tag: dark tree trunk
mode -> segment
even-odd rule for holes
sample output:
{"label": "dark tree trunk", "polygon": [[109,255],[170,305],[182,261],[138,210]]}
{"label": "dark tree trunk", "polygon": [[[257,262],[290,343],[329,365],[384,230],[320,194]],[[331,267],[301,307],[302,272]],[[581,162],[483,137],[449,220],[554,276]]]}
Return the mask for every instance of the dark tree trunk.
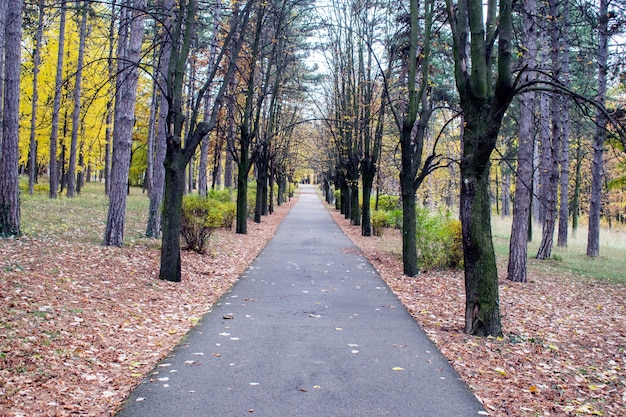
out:
{"label": "dark tree trunk", "polygon": [[21,235],[20,224],[19,185],[18,170],[19,115],[20,91],[21,49],[23,0],[8,0],[6,15],[5,42],[4,53],[5,73],[3,116],[3,122],[0,165],[0,236],[17,236]]}
{"label": "dark tree trunk", "polygon": [[181,145],[180,140],[173,139],[167,142],[167,151],[164,164],[165,168],[165,184],[163,198],[163,231],[161,257],[160,273],[159,278],[173,282],[181,282],[180,232],[182,224],[182,202],[185,189],[185,172],[186,162],[182,154]]}
{"label": "dark tree trunk", "polygon": [[237,178],[237,194],[236,229],[236,233],[243,234],[247,234],[247,206],[248,184],[247,180],[249,168],[246,168],[242,162],[238,166],[239,174]]}
{"label": "dark tree trunk", "polygon": [[473,166],[461,163],[461,216],[464,253],[466,299],[465,324],[464,332],[471,334],[482,336],[501,334],[501,326],[498,302],[499,298],[498,289],[498,278],[491,232],[491,207],[490,203],[488,169],[476,170]]}
{"label": "dark tree trunk", "polygon": [[363,189],[362,204],[362,222],[361,226],[362,236],[372,236],[371,211],[370,201],[373,187],[374,178],[376,174],[376,166],[366,157],[362,164],[362,185]]}

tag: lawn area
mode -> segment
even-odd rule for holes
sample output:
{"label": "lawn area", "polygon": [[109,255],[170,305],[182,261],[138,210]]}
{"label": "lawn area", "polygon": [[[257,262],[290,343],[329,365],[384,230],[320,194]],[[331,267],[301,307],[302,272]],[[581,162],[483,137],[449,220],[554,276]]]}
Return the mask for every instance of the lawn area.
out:
{"label": "lawn area", "polygon": [[[533,226],[533,241],[528,244],[529,265],[530,271],[542,271],[550,273],[570,273],[582,277],[587,277],[612,283],[626,284],[626,231],[614,229],[602,229],[600,237],[600,256],[596,258],[591,258],[586,255],[587,239],[587,230],[586,225],[581,225],[574,236],[569,229],[568,248],[557,247],[555,238],[551,260],[539,260],[535,259],[541,239],[541,225],[536,223]],[[511,227],[511,217],[504,218],[494,214],[492,218],[492,229],[494,245],[497,256],[504,264],[505,269],[508,257],[510,233]]]}

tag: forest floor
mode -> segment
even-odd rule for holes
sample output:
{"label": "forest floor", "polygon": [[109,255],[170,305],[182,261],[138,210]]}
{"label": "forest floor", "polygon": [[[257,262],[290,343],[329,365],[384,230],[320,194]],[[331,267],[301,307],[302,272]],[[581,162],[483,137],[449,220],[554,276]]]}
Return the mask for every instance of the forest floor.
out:
{"label": "forest floor", "polygon": [[[159,242],[133,237],[124,248],[101,247],[97,242],[105,206],[85,207],[85,212],[62,200],[57,203],[59,220],[48,210],[45,223],[38,223],[46,232],[29,230],[23,238],[0,242],[0,416],[111,416],[130,391],[233,284],[268,241],[295,200],[280,207],[260,224],[249,223],[249,234],[240,236],[230,231],[218,231],[211,239],[207,255],[183,252],[183,282],[176,284],[158,281]],[[400,233],[386,229],[383,237],[360,237],[360,228],[351,226],[335,209],[330,211],[338,224],[372,262],[383,278],[484,404],[492,416],[560,416],[589,415],[626,416],[626,286],[601,282],[549,270],[531,271],[529,284],[516,284],[502,280],[500,290],[504,337],[481,339],[463,334],[464,276],[461,271],[427,271],[412,279],[403,275],[400,257]],[[131,218],[130,235],[139,236],[143,219]],[[41,209],[30,207],[24,217],[41,215]],[[80,220],[66,220],[77,210]]]}
{"label": "forest floor", "polygon": [[361,237],[361,227],[352,226],[337,210],[331,210],[334,220],[363,252],[420,325],[448,359],[493,416],[576,416],[581,415],[626,416],[626,285],[603,282],[547,267],[529,269],[529,283],[515,283],[505,280],[506,260],[499,260],[500,282],[500,305],[504,335],[500,338],[476,338],[463,333],[465,293],[463,272],[458,270],[442,270],[424,271],[415,279],[402,274],[400,231],[385,229],[383,237]]}

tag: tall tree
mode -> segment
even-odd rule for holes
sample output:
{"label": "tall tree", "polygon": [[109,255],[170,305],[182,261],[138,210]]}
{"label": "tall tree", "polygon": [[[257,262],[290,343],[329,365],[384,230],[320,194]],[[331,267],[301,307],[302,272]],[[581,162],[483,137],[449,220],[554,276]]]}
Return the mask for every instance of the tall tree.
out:
{"label": "tall tree", "polygon": [[403,267],[405,275],[416,276],[419,272],[416,241],[416,192],[426,175],[418,175],[420,168],[424,174],[426,167],[422,168],[422,155],[428,122],[432,113],[432,104],[428,95],[430,62],[431,30],[433,20],[434,4],[432,0],[424,0],[424,23],[423,32],[419,24],[420,12],[418,0],[410,0],[410,44],[407,60],[408,69],[406,75],[408,90],[408,107],[399,125],[401,156],[400,181],[403,215],[402,238]]}
{"label": "tall tree", "polygon": [[[535,91],[524,92],[520,97],[519,138],[516,173],[515,194],[513,204],[513,216],[510,243],[507,279],[516,282],[526,282],[527,278],[526,266],[527,262],[527,252],[528,230],[531,219],[531,204],[533,165],[533,157],[535,137],[534,121],[535,109]],[[538,28],[535,19],[537,9],[536,0],[529,0],[524,3],[523,26],[523,50],[522,63],[524,70],[521,81],[523,83],[530,83],[535,79],[536,75],[537,34]]]}
{"label": "tall tree", "polygon": [[[587,248],[587,257],[598,257],[600,253],[600,218],[602,206],[603,172],[604,164],[603,160],[607,121],[606,114],[599,108],[596,113],[596,128],[592,143],[593,152],[591,170],[592,177],[589,213]],[[598,74],[597,79],[597,92],[596,101],[603,107],[606,102],[608,65],[608,53],[609,31],[608,24],[611,16],[608,9],[609,0],[600,0],[597,21],[598,42],[597,59]]]}
{"label": "tall tree", "polygon": [[60,4],[59,33],[55,83],[52,115],[50,140],[49,179],[49,197],[53,199],[57,198],[59,185],[59,171],[57,163],[57,149],[59,129],[59,120],[61,105],[61,99],[63,84],[63,70],[65,50],[65,36],[66,14],[66,0],[61,0]]}
{"label": "tall tree", "polygon": [[[167,146],[164,164],[165,168],[165,182],[163,206],[163,227],[160,270],[159,277],[168,281],[179,282],[181,278],[180,235],[182,219],[182,201],[185,185],[185,170],[202,139],[214,128],[219,111],[221,102],[230,80],[235,71],[237,58],[242,45],[244,36],[238,32],[248,27],[249,9],[254,1],[248,2],[241,13],[236,13],[232,18],[228,34],[216,61],[216,65],[210,69],[203,86],[198,90],[194,101],[195,105],[191,112],[188,133],[183,145],[183,126],[184,120],[183,97],[183,81],[192,39],[196,36],[197,0],[189,0],[184,7],[179,8],[172,33],[172,43],[167,81],[167,92],[169,107],[167,122]],[[230,61],[226,72],[220,79],[221,85],[215,97],[215,104],[210,119],[206,122],[197,122],[200,107],[207,89],[216,79],[219,68],[222,64],[230,43],[235,40],[235,46],[231,51]]]}
{"label": "tall tree", "polygon": [[154,104],[158,107],[157,118],[157,126],[153,166],[152,185],[149,192],[150,201],[146,233],[146,237],[157,238],[161,235],[162,220],[161,209],[165,184],[165,171],[164,162],[167,149],[167,119],[169,111],[169,104],[167,92],[167,78],[172,45],[171,41],[172,21],[174,6],[174,0],[161,0],[156,12],[159,17],[155,43],[159,46],[156,76],[155,82],[158,86],[158,103]]}
{"label": "tall tree", "polygon": [[[498,13],[498,0],[488,0],[486,22],[483,16],[483,2],[479,0],[460,1],[456,4],[451,0],[446,0],[453,39],[453,49],[455,65],[455,78],[464,118],[462,141],[460,210],[464,252],[466,303],[464,332],[484,336],[501,334],[501,323],[499,307],[498,277],[491,231],[491,208],[489,190],[489,175],[490,157],[496,143],[502,120],[514,94],[511,66],[512,16],[512,0],[500,0]],[[497,67],[497,76],[492,80],[493,66]],[[498,50],[496,55],[493,50],[496,36]]]}
{"label": "tall tree", "polygon": [[112,172],[110,186],[108,215],[103,244],[109,246],[121,246],[123,243],[126,201],[128,190],[128,173],[130,165],[133,126],[135,121],[135,111],[136,95],[139,72],[139,63],[144,32],[144,27],[146,0],[126,0],[122,5],[120,20],[120,34],[118,39],[116,89],[115,98],[112,167]]}
{"label": "tall tree", "polygon": [[[569,155],[570,141],[570,97],[567,95],[561,95],[561,118],[562,136],[560,154],[560,180],[559,203],[559,213],[557,246],[562,247],[567,247],[568,241],[569,197],[569,181],[570,159]],[[561,20],[561,60],[560,64],[561,76],[561,82],[567,90],[570,86],[570,42],[569,38],[570,10],[570,0],[566,0],[562,2]]]}
{"label": "tall tree", "polygon": [[0,160],[0,237],[17,236],[21,234],[20,225],[19,185],[18,170],[19,113],[20,93],[21,49],[23,0],[8,0],[6,12],[4,59],[4,101],[2,110],[3,131],[2,150]]}
{"label": "tall tree", "polygon": [[[544,217],[542,231],[542,237],[536,259],[548,259],[551,255],[557,218],[558,216],[557,203],[559,179],[559,156],[563,140],[562,131],[562,120],[561,116],[562,104],[561,95],[554,91],[550,96],[550,113],[551,125],[543,152],[545,153],[543,171],[545,175],[543,186]],[[560,80],[561,74],[560,20],[559,11],[559,2],[555,0],[549,0],[550,32],[550,45],[551,77],[555,80]]]}
{"label": "tall tree", "polygon": [[3,111],[4,95],[5,61],[5,56],[4,52],[5,48],[6,33],[5,30],[6,24],[7,2],[3,0],[0,4],[0,161],[2,157],[3,126],[2,117]]}
{"label": "tall tree", "polygon": [[74,103],[72,115],[72,125],[70,151],[67,188],[66,192],[68,197],[74,197],[76,190],[76,175],[77,165],[78,139],[80,127],[81,99],[81,90],[86,38],[87,34],[87,20],[89,4],[84,1],[79,3],[80,17],[79,42],[78,57],[76,67],[74,90]]}
{"label": "tall tree", "polygon": [[36,181],[37,173],[37,141],[36,136],[37,120],[38,98],[38,86],[41,57],[41,46],[43,35],[43,25],[45,10],[43,0],[39,0],[38,7],[38,20],[34,42],[33,61],[33,93],[31,101],[30,139],[29,153],[28,158],[29,195],[33,195],[34,191],[34,185]]}

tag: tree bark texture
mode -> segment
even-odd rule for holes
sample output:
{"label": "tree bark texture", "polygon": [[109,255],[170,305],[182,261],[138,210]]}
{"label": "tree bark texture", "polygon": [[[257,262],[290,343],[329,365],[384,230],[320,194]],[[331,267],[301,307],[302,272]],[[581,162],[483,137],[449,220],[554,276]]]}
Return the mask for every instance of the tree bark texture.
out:
{"label": "tree bark texture", "polygon": [[[591,170],[592,177],[587,246],[587,256],[592,257],[598,257],[600,253],[600,218],[602,209],[603,165],[604,144],[606,135],[606,117],[601,110],[597,110],[596,117],[596,130],[592,141],[593,155]],[[597,57],[598,67],[598,80],[597,97],[596,101],[603,107],[606,102],[606,98],[608,63],[608,0],[600,0],[600,7],[598,15],[598,53]]]}
{"label": "tree bark texture", "polygon": [[78,147],[78,138],[80,127],[81,97],[82,74],[83,70],[85,44],[87,33],[87,20],[88,4],[84,0],[79,7],[81,7],[81,19],[79,33],[79,46],[74,88],[74,97],[72,119],[72,124],[70,152],[68,171],[67,197],[72,198],[75,196],[76,186],[77,159]]}
{"label": "tree bark texture", "polygon": [[135,108],[138,77],[138,68],[144,31],[144,11],[146,4],[145,0],[128,0],[123,8],[120,20],[120,37],[118,41],[118,71],[116,81],[116,94],[114,118],[112,165],[107,223],[103,243],[108,246],[119,246],[123,244],[126,201],[128,190],[128,181],[132,144],[132,134],[135,118]]}
{"label": "tree bark texture", "polygon": [[6,237],[11,236],[17,236],[21,235],[18,166],[19,118],[20,90],[21,48],[23,0],[8,0],[6,16],[4,59],[5,66],[4,71],[4,97],[2,119],[3,124],[0,165],[0,236]]}
{"label": "tree bark texture", "polygon": [[[535,109],[535,92],[525,92],[520,98],[519,140],[516,171],[515,194],[513,202],[513,218],[512,223],[507,274],[507,279],[516,282],[527,282],[527,252],[528,230],[531,225],[531,211],[535,133],[534,123]],[[532,82],[535,78],[534,68],[536,67],[537,39],[537,27],[535,21],[537,6],[535,0],[529,0],[525,3],[524,28],[523,40],[525,48],[524,63],[528,70],[523,74],[522,83]]]}
{"label": "tree bark texture", "polygon": [[[569,171],[570,155],[569,151],[570,145],[570,113],[569,108],[571,99],[566,95],[561,95],[561,118],[562,132],[560,156],[560,190],[558,231],[557,246],[562,247],[567,247],[568,243],[569,196]],[[561,33],[561,47],[562,51],[560,61],[561,77],[563,85],[568,89],[570,85],[570,62],[569,21],[570,1],[566,0],[562,2]]]}
{"label": "tree bark texture", "polygon": [[[161,208],[165,185],[165,168],[164,163],[167,150],[167,117],[169,109],[169,105],[165,91],[159,91],[158,97],[157,128],[155,140],[155,146],[153,166],[152,185],[150,192],[150,201],[146,233],[146,237],[157,238],[161,235],[162,225],[162,217]],[[162,10],[163,18],[161,21],[163,26],[158,29],[158,42],[161,46],[158,63],[156,82],[161,86],[166,85],[166,80],[171,52],[172,43],[170,38],[171,28],[171,18],[173,11],[174,4],[173,0],[163,0],[160,5]]]}
{"label": "tree bark texture", "polygon": [[43,34],[43,21],[45,12],[43,0],[39,0],[38,9],[38,17],[37,30],[34,41],[33,66],[33,92],[31,104],[30,137],[30,141],[28,161],[29,191],[30,196],[34,194],[34,185],[37,179],[37,145],[36,134],[37,120],[38,98],[38,78],[41,59],[41,46]]}
{"label": "tree bark texture", "polygon": [[55,92],[53,100],[53,105],[51,127],[50,147],[49,168],[49,197],[53,199],[57,198],[59,185],[59,171],[57,163],[57,150],[59,127],[59,120],[63,82],[63,70],[64,60],[65,38],[66,14],[66,0],[61,0],[60,7],[60,15],[58,48],[56,73],[55,80]]}

